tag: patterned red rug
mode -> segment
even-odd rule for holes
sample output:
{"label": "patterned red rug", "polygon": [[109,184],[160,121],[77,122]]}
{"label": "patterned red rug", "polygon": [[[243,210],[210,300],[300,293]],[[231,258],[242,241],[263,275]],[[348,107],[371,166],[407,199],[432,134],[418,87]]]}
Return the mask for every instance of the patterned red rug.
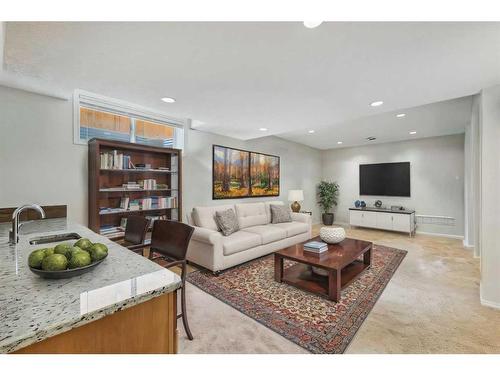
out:
{"label": "patterned red rug", "polygon": [[[380,296],[407,252],[403,250],[376,245],[374,245],[372,266],[342,292],[341,300],[337,303],[285,284],[274,282],[274,257],[270,255],[227,270],[217,277],[205,269],[188,274],[188,281],[288,339],[313,353],[330,354],[343,353]],[[289,267],[293,262],[285,262],[285,267]]]}

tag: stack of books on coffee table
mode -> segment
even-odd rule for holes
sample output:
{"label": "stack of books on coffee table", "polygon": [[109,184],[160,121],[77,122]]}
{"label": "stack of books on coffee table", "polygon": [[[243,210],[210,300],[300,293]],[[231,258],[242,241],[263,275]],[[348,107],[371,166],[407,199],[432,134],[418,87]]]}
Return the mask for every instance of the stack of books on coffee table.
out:
{"label": "stack of books on coffee table", "polygon": [[322,253],[328,250],[328,244],[323,242],[317,241],[312,241],[305,243],[303,246],[305,251],[313,253],[318,254]]}

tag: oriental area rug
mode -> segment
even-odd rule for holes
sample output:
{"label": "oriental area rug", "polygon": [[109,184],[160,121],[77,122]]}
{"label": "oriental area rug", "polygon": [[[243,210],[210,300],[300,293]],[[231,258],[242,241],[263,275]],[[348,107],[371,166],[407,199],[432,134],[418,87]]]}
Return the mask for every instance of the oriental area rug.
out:
{"label": "oriental area rug", "polygon": [[[222,272],[218,277],[206,270],[199,270],[188,274],[188,281],[208,293],[231,306],[312,353],[325,354],[338,354],[343,353],[366,318],[407,253],[403,250],[377,245],[373,245],[372,265],[346,288],[342,290],[340,302],[336,303],[325,298],[296,288],[292,286],[274,281],[274,259],[272,254],[249,262]],[[294,264],[290,261],[285,261],[285,270]]]}

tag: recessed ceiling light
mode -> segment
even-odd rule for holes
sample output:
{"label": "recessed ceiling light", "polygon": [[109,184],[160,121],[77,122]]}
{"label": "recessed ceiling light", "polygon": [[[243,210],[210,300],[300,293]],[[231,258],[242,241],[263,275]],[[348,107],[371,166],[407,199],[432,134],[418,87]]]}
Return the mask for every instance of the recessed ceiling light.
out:
{"label": "recessed ceiling light", "polygon": [[409,133],[410,135],[414,135],[418,132],[414,131],[410,131]]}
{"label": "recessed ceiling light", "polygon": [[382,101],[375,101],[371,103],[370,106],[375,107],[381,106],[384,102]]}
{"label": "recessed ceiling light", "polygon": [[268,129],[264,127],[260,127],[262,128],[259,128],[259,130],[264,132],[268,130]]}
{"label": "recessed ceiling light", "polygon": [[399,113],[401,114],[397,114],[396,117],[398,118],[402,118],[406,116],[406,114],[404,113]]}
{"label": "recessed ceiling light", "polygon": [[323,21],[304,21],[303,23],[306,28],[311,28],[309,29],[315,28],[322,24]]}
{"label": "recessed ceiling light", "polygon": [[342,141],[338,141],[337,144],[340,145],[344,143]]}
{"label": "recessed ceiling light", "polygon": [[173,98],[169,97],[165,97],[161,98],[162,101],[168,103],[174,103],[177,101]]}
{"label": "recessed ceiling light", "polygon": [[311,134],[315,133],[315,130],[309,130],[308,133]]}

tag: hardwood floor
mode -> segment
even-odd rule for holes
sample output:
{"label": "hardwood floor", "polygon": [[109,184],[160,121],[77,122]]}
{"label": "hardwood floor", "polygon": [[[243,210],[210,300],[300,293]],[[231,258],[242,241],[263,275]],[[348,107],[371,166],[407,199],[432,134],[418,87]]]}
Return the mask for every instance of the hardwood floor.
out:
{"label": "hardwood floor", "polygon": [[[346,353],[500,353],[500,311],[482,306],[479,301],[479,259],[474,259],[472,250],[464,248],[461,240],[423,235],[410,238],[404,234],[365,229],[347,229],[348,236],[407,250],[408,254],[372,311],[351,343]],[[187,287],[189,322],[194,335],[194,341],[187,340],[180,324],[179,353],[307,353],[303,349],[190,284]],[[315,224],[313,231],[318,234],[320,226]]]}

